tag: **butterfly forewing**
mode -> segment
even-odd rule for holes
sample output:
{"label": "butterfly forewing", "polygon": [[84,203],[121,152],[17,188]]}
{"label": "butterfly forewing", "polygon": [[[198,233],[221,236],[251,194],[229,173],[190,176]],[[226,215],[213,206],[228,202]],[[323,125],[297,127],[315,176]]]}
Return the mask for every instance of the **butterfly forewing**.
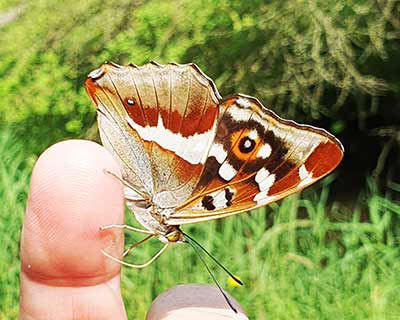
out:
{"label": "butterfly forewing", "polygon": [[[104,146],[118,159],[124,170],[124,176],[127,181],[145,194],[152,194],[152,183],[150,161],[149,156],[144,151],[145,149],[144,144],[137,132],[131,129],[126,120],[126,116],[125,103],[120,92],[122,92],[131,85],[131,79],[125,74],[121,73],[119,67],[111,64],[105,64],[98,69],[90,73],[85,83],[86,88],[98,111],[98,125],[101,138]],[[141,115],[143,119],[142,111]],[[146,176],[151,178],[145,178]]]}
{"label": "butterfly forewing", "polygon": [[221,102],[220,109],[222,110],[215,139],[211,147],[203,173],[190,199],[180,206],[169,220],[169,224],[182,224],[218,218],[259,207],[278,200],[288,195],[301,190],[331,172],[339,163],[343,156],[343,148],[339,141],[324,130],[281,119],[271,111],[264,108],[258,100],[244,95],[236,95]]}
{"label": "butterfly forewing", "polygon": [[86,82],[87,89],[99,111],[99,126],[102,140],[105,146],[119,158],[125,173],[125,179],[131,184],[145,190],[157,205],[163,207],[175,206],[187,199],[192,193],[203,170],[209,148],[214,138],[216,130],[216,121],[219,111],[218,104],[220,97],[213,83],[193,64],[184,65],[172,64],[162,65],[152,62],[140,67],[133,65],[123,67],[113,64],[105,64],[90,74]]}

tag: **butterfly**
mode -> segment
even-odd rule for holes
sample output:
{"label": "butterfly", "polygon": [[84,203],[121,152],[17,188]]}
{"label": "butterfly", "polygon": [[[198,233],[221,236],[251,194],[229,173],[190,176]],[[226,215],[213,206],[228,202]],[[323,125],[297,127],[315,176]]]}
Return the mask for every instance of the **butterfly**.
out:
{"label": "butterfly", "polygon": [[122,169],[122,178],[127,206],[145,230],[122,226],[148,234],[148,238],[157,237],[164,243],[185,242],[185,234],[180,230],[181,225],[226,217],[267,205],[308,187],[334,170],[343,158],[344,149],[339,140],[325,130],[283,119],[262,105],[258,99],[240,93],[222,99],[215,85],[195,64],[161,64],[151,62],[141,66],[134,65],[122,66],[112,63],[106,63],[89,74],[84,85],[98,112],[98,125],[102,143],[118,161]]}

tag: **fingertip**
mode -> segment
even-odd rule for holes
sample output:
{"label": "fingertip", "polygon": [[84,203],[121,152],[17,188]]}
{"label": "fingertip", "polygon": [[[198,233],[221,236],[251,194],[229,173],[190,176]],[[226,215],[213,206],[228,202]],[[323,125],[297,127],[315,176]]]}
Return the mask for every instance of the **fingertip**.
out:
{"label": "fingertip", "polygon": [[157,297],[151,306],[147,315],[146,320],[167,320],[190,319],[194,320],[199,319],[215,320],[230,319],[244,320],[248,319],[239,303],[226,292],[231,302],[238,312],[236,313],[230,308],[217,287],[209,285],[195,284],[190,284],[186,285],[179,285],[164,292]]}
{"label": "fingertip", "polygon": [[104,173],[104,168],[120,176],[120,170],[118,165],[109,153],[101,146],[93,142],[82,140],[68,140],[54,145],[45,151],[38,160],[34,168],[31,179],[30,191],[21,240],[21,256],[22,270],[29,277],[35,278],[39,281],[70,285],[80,285],[87,280],[87,285],[107,280],[119,273],[121,266],[101,255],[100,249],[109,249],[112,254],[118,255],[123,250],[123,231],[100,231],[101,227],[108,224],[121,224],[123,220],[124,205],[122,184],[114,177]]}

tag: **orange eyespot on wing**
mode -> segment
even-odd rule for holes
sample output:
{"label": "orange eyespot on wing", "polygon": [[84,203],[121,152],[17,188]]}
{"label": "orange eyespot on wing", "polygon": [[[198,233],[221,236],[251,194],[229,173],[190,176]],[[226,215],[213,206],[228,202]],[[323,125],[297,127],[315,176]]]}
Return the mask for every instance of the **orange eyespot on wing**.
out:
{"label": "orange eyespot on wing", "polygon": [[206,161],[204,170],[192,195],[186,202],[177,208],[177,212],[172,215],[169,220],[169,224],[179,224],[190,223],[223,217],[263,206],[299,191],[314,183],[331,172],[339,164],[343,157],[343,148],[340,142],[333,136],[324,130],[282,119],[271,111],[263,107],[259,101],[248,96],[238,95],[225,100],[221,104],[222,113],[218,123],[218,129]]}

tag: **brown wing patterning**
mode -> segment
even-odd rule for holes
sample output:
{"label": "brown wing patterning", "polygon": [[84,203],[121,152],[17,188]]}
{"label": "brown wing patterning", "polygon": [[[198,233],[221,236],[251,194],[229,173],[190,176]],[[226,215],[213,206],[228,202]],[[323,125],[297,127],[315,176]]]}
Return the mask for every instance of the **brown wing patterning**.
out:
{"label": "brown wing patterning", "polygon": [[271,111],[263,107],[257,99],[242,95],[236,95],[222,101],[220,106],[221,114],[215,139],[210,149],[203,173],[190,199],[178,208],[176,213],[170,217],[169,224],[180,224],[189,223],[221,217],[262,206],[280,199],[290,194],[298,191],[315,182],[332,171],[340,162],[343,156],[343,147],[336,138],[324,130],[281,119]]}
{"label": "brown wing patterning", "polygon": [[[143,186],[147,193],[160,198],[165,206],[177,205],[189,197],[198,181],[207,158],[207,152],[215,136],[218,113],[218,105],[220,97],[212,81],[204,75],[195,64],[180,65],[176,64],[159,65],[153,61],[143,66],[131,65],[124,67],[113,64],[105,64],[90,74],[86,82],[86,88],[100,112],[99,119],[103,143],[121,159],[128,176],[134,184]],[[122,143],[116,139],[117,131],[127,139],[125,147],[132,152],[125,152],[123,147],[117,148]]]}
{"label": "brown wing patterning", "polygon": [[172,63],[164,65],[151,62],[143,66],[130,65],[124,67],[111,63],[104,64],[98,69],[90,73],[86,81],[86,88],[97,108],[100,133],[104,146],[119,159],[124,171],[124,179],[135,188],[126,193],[128,200],[144,195],[160,208],[174,208],[164,222],[170,226],[218,218],[259,207],[283,198],[312,184],[331,172],[340,162],[343,156],[343,147],[335,137],[324,130],[282,119],[271,111],[263,107],[257,99],[243,95],[235,95],[222,100],[213,82],[194,64],[181,65]]}

